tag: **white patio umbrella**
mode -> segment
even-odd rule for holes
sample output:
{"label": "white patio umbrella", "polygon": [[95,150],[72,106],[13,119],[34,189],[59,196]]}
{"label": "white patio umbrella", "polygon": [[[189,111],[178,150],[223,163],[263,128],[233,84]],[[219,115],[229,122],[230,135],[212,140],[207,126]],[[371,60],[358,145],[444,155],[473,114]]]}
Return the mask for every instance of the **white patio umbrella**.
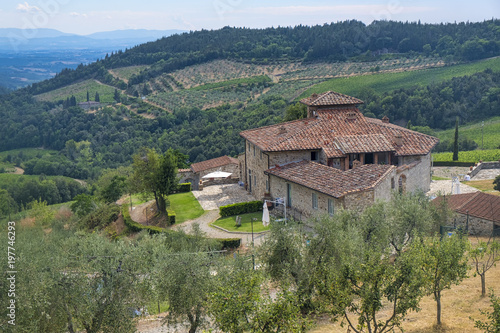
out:
{"label": "white patio umbrella", "polygon": [[264,201],[263,210],[263,214],[262,221],[264,226],[267,227],[269,225],[270,221],[269,211],[268,210],[267,203],[268,202]]}
{"label": "white patio umbrella", "polygon": [[202,177],[203,178],[226,178],[232,175],[232,173],[225,172],[221,171],[216,171],[211,173],[210,173]]}

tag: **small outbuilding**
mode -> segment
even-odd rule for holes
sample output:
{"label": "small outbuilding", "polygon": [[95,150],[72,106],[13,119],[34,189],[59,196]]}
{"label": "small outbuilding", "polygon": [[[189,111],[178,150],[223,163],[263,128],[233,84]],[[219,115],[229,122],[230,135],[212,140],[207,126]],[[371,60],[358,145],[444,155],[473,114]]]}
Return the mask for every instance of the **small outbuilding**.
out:
{"label": "small outbuilding", "polygon": [[478,191],[478,192],[437,197],[433,202],[437,205],[441,204],[445,199],[448,208],[457,213],[454,222],[456,227],[468,228],[469,234],[474,235],[489,236],[493,234],[500,237],[500,196],[490,194]]}

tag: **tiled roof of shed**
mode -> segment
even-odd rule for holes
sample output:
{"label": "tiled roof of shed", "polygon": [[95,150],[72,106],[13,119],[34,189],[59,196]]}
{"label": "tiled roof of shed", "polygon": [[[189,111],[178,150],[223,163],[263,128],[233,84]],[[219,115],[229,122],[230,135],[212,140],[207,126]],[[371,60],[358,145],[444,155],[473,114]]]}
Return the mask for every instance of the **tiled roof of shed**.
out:
{"label": "tiled roof of shed", "polygon": [[479,192],[451,195],[444,197],[437,197],[434,201],[435,204],[440,204],[445,197],[449,208],[461,214],[468,214],[470,216],[488,220],[495,222],[495,224],[500,225],[500,196],[498,196],[478,191]]}
{"label": "tiled roof of shed", "polygon": [[355,192],[367,190],[372,188],[390,172],[390,171],[396,167],[388,165],[363,165],[347,171],[343,171],[314,162],[304,160],[299,162],[293,162],[282,166],[278,166],[267,170],[264,172],[283,179],[303,186],[336,198],[340,198],[347,194]]}
{"label": "tiled roof of shed", "polygon": [[191,168],[195,173],[214,168],[217,168],[225,165],[232,164],[239,164],[239,163],[238,159],[232,157],[226,156],[222,156],[217,158],[216,158],[196,163],[191,164]]}
{"label": "tiled roof of shed", "polygon": [[353,97],[339,93],[330,91],[317,95],[315,94],[307,98],[302,99],[300,102],[306,105],[311,106],[329,106],[348,105],[352,105],[363,104],[363,101]]}
{"label": "tiled roof of shed", "polygon": [[[427,155],[439,140],[433,137],[375,119],[367,118],[353,105],[333,108],[316,110],[317,116],[244,131],[240,133],[241,136],[256,145],[262,150],[272,152],[301,150],[324,149],[327,156],[336,157],[339,153],[338,149],[345,148],[344,154],[352,151],[365,152],[390,151],[394,151],[397,156],[418,155]],[[395,135],[400,135],[402,139],[402,145],[395,145]]]}

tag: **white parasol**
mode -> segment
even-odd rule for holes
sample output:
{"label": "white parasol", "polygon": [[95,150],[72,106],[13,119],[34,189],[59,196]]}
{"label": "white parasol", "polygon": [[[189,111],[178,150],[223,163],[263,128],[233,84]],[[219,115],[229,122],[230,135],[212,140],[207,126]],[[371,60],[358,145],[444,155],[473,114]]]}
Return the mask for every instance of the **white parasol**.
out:
{"label": "white parasol", "polygon": [[267,203],[268,202],[264,201],[263,211],[263,215],[262,220],[264,226],[267,227],[269,225],[270,221],[269,211],[268,210]]}
{"label": "white parasol", "polygon": [[225,172],[221,171],[216,171],[211,173],[210,173],[202,177],[203,178],[226,178],[232,175],[232,173]]}

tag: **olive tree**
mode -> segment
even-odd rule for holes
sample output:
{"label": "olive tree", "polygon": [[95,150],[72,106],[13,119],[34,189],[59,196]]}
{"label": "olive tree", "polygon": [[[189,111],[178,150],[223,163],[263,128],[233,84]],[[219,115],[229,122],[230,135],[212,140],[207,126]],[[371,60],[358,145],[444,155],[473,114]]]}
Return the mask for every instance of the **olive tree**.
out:
{"label": "olive tree", "polygon": [[466,239],[460,235],[455,234],[441,239],[437,235],[425,241],[415,243],[419,248],[419,252],[422,253],[424,260],[421,267],[427,282],[427,293],[433,296],[436,302],[437,318],[437,324],[439,327],[442,323],[441,316],[441,305],[442,291],[460,283],[467,276],[468,266],[466,253],[467,247]]}
{"label": "olive tree", "polygon": [[500,261],[500,242],[496,241],[491,235],[487,241],[477,239],[477,244],[470,249],[469,255],[473,262],[473,266],[476,274],[480,276],[481,282],[481,295],[483,298],[486,294],[486,274],[491,268],[495,266],[498,261]]}

